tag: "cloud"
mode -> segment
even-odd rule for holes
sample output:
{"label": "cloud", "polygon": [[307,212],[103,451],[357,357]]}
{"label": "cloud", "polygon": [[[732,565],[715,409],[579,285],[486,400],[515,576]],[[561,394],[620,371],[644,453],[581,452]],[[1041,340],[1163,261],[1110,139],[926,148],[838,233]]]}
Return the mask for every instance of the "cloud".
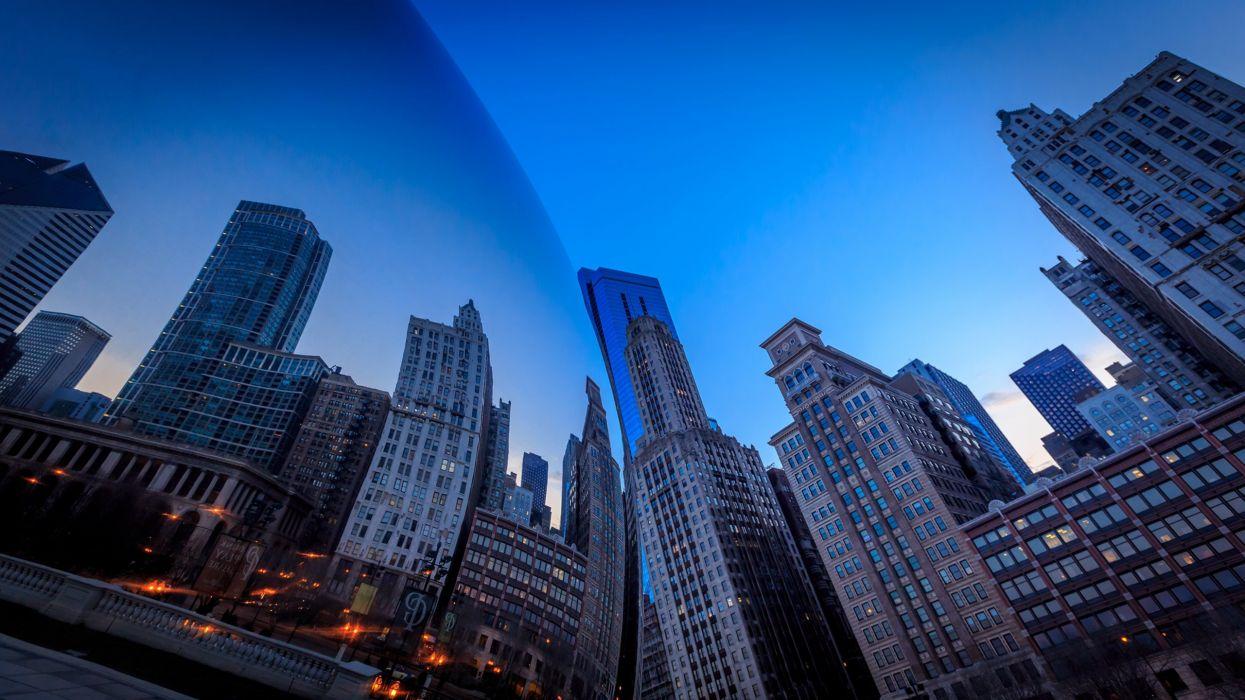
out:
{"label": "cloud", "polygon": [[989,392],[980,398],[982,405],[988,410],[1001,410],[1012,406],[1019,402],[1026,400],[1025,396],[1018,390],[1006,390],[1002,391],[995,391]]}

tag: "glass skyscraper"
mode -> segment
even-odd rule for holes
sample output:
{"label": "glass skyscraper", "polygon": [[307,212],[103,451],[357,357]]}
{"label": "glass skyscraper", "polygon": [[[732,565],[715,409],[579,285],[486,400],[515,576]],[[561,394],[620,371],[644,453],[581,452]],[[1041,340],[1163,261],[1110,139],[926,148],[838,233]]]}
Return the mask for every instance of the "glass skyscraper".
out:
{"label": "glass skyscraper", "polygon": [[929,380],[941,388],[956,410],[968,425],[992,459],[1007,470],[1021,484],[1029,484],[1034,477],[1031,470],[967,385],[943,371],[919,359],[915,359],[899,370],[898,374],[911,373]]}
{"label": "glass skyscraper", "polygon": [[627,368],[624,352],[627,344],[626,329],[633,319],[642,316],[651,316],[663,322],[677,340],[678,336],[659,282],[656,278],[604,268],[593,270],[582,268],[578,274],[582,294],[600,346],[614,396],[622,433],[625,460],[629,460],[636,450],[636,442],[644,432],[634,389]]}
{"label": "glass skyscraper", "polygon": [[1064,344],[1053,349],[1045,350],[1024,363],[1022,368],[1012,373],[1010,377],[1052,428],[1070,440],[1093,429],[1076,408],[1079,402],[1105,389],[1102,384],[1079,359]]}
{"label": "glass skyscraper", "polygon": [[114,212],[84,164],[70,165],[66,160],[0,150],[0,342],[7,341],[23,321],[91,242]]}
{"label": "glass skyscraper", "polygon": [[21,408],[42,410],[58,389],[72,389],[91,367],[112,336],[82,316],[41,310],[17,336],[16,347],[20,354],[18,361],[0,381],[0,403]]}
{"label": "glass skyscraper", "polygon": [[292,355],[314,304],[332,252],[302,211],[288,207],[245,201],[239,204],[199,274],[160,335],[108,411],[106,422],[127,421],[138,432],[206,447],[247,458],[266,468],[274,464],[318,381],[330,371],[320,358]]}

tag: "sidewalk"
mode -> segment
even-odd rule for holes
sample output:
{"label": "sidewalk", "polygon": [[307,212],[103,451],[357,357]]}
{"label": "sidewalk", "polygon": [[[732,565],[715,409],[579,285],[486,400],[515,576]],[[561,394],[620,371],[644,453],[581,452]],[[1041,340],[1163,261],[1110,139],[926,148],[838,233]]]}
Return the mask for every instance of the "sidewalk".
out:
{"label": "sidewalk", "polygon": [[0,700],[31,699],[57,699],[90,700],[115,698],[129,700],[159,699],[176,700],[190,700],[186,696],[73,656],[41,647],[4,635],[0,634]]}

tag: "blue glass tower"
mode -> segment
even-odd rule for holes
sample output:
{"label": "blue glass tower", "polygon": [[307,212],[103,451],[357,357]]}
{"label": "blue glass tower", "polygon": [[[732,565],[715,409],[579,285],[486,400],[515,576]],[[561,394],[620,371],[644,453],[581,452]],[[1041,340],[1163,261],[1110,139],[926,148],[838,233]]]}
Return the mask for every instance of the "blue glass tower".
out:
{"label": "blue glass tower", "polygon": [[106,422],[128,421],[136,431],[245,457],[267,467],[279,456],[280,444],[292,433],[299,406],[314,390],[314,383],[329,370],[319,358],[292,355],[314,304],[332,252],[302,211],[287,207],[244,201],[239,204],[202,269],[157,340],[108,410]]}
{"label": "blue glass tower", "polygon": [[1076,405],[1089,395],[1104,391],[1104,386],[1076,356],[1064,344],[1053,349],[1045,350],[1024,363],[1023,367],[1010,375],[1013,381],[1025,395],[1052,428],[1070,440],[1093,429],[1076,409]]}
{"label": "blue glass tower", "polygon": [[636,441],[643,435],[643,427],[634,389],[631,382],[624,354],[627,343],[626,330],[631,320],[640,316],[651,316],[663,322],[677,339],[677,333],[659,282],[656,278],[604,268],[593,270],[583,268],[577,274],[587,310],[600,346],[612,390],[621,427],[625,461],[629,462],[636,449]]}
{"label": "blue glass tower", "polygon": [[1022,485],[1030,483],[1033,479],[1032,471],[967,385],[936,367],[915,358],[896,374],[910,373],[925,378],[941,388],[956,410],[973,431],[978,440],[994,461],[1003,467]]}

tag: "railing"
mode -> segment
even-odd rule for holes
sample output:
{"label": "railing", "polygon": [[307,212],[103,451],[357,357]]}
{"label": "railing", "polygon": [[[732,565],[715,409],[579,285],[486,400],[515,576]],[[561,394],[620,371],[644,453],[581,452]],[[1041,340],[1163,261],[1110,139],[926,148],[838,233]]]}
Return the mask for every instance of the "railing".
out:
{"label": "railing", "polygon": [[36,610],[49,617],[72,624],[76,624],[183,657],[305,698],[367,698],[376,669],[358,662],[342,662],[323,655],[237,628],[185,609],[128,592],[112,584],[81,577],[21,559],[0,555],[0,599]]}

